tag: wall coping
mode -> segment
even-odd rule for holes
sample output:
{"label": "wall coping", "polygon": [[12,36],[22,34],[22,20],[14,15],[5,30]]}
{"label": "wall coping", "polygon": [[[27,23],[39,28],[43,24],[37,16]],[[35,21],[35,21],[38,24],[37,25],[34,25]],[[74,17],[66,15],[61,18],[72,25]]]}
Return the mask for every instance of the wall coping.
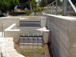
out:
{"label": "wall coping", "polygon": [[3,31],[20,31],[20,29],[11,29],[15,26],[17,25],[15,23],[13,24]]}
{"label": "wall coping", "polygon": [[76,17],[66,16],[55,15],[43,13],[44,16],[50,16],[63,19],[65,20],[76,21]]}

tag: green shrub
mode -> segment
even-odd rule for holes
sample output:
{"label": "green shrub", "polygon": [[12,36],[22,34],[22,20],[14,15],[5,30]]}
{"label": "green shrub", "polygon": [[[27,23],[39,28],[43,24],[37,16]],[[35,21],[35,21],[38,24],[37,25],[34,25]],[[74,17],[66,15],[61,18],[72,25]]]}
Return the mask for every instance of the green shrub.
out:
{"label": "green shrub", "polygon": [[25,11],[26,15],[30,15],[31,11],[29,10],[27,10]]}
{"label": "green shrub", "polygon": [[39,11],[36,9],[33,10],[35,13]]}
{"label": "green shrub", "polygon": [[35,13],[38,12],[45,10],[46,9],[42,8],[36,7],[38,8],[34,8],[33,10]]}
{"label": "green shrub", "polygon": [[5,15],[1,14],[0,13],[0,17],[3,17]]}
{"label": "green shrub", "polygon": [[41,11],[45,10],[43,9],[45,8],[41,8]]}
{"label": "green shrub", "polygon": [[39,11],[41,11],[40,7],[38,10]]}
{"label": "green shrub", "polygon": [[46,10],[45,7],[44,10]]}

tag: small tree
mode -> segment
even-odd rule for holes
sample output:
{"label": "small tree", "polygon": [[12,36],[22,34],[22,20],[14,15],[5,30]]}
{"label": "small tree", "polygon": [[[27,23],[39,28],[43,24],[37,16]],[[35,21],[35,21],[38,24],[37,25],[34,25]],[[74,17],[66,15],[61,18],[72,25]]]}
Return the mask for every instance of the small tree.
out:
{"label": "small tree", "polygon": [[12,10],[13,9],[14,11],[14,7],[19,4],[19,1],[17,0],[1,0],[0,3],[0,10],[3,12],[7,12],[8,10]]}
{"label": "small tree", "polygon": [[10,9],[8,10],[13,10],[14,12],[14,7],[17,5],[19,5],[19,0],[10,0]]}
{"label": "small tree", "polygon": [[0,10],[3,12],[7,12],[5,11],[9,10],[10,2],[7,0],[8,1],[3,0],[1,1],[0,2]]}
{"label": "small tree", "polygon": [[33,0],[29,0],[30,11],[32,11],[32,6],[31,1]]}
{"label": "small tree", "polygon": [[30,9],[31,12],[33,10],[31,9],[37,6],[37,2],[34,0],[18,0],[21,2],[19,3],[23,5],[23,7],[26,7]]}
{"label": "small tree", "polygon": [[32,8],[36,8],[37,4],[38,3],[34,0],[32,0],[31,5],[32,3]]}
{"label": "small tree", "polygon": [[[53,2],[54,1],[56,0],[47,0],[47,5]],[[61,7],[62,3],[60,0],[58,0],[56,1],[58,1],[58,5],[60,5]]]}
{"label": "small tree", "polygon": [[40,7],[43,7],[47,5],[47,0],[41,0],[40,5]]}
{"label": "small tree", "polygon": [[[42,7],[46,6],[56,0],[41,0],[40,5]],[[58,5],[62,5],[62,2],[59,0],[58,1]]]}

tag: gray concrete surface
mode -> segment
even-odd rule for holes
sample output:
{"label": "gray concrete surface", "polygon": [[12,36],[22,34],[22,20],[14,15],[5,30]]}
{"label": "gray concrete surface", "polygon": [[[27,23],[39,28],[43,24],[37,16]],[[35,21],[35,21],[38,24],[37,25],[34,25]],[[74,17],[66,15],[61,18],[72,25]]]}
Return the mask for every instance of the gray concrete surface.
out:
{"label": "gray concrete surface", "polygon": [[0,44],[0,57],[1,57],[1,42]]}
{"label": "gray concrete surface", "polygon": [[28,34],[28,33],[33,35],[34,34],[41,34],[41,31],[36,30],[40,28],[41,27],[20,27],[20,33],[23,34]]}
{"label": "gray concrete surface", "polygon": [[5,38],[2,39],[1,37],[0,40],[1,46],[0,44],[1,48],[1,57],[25,57],[23,55],[18,52],[17,51],[13,41],[13,38],[12,37],[9,37]]}
{"label": "gray concrete surface", "polygon": [[[24,34],[28,33],[33,35],[34,34],[41,34],[43,33],[37,30],[38,29],[41,27],[20,27],[20,21],[40,21],[40,24],[43,28],[44,27],[46,23],[45,23],[47,21],[43,20],[46,21],[43,23],[41,23],[42,21],[40,20],[46,18],[42,16],[29,16],[23,17],[25,16],[15,17],[11,17],[13,16],[9,17],[0,17],[0,23],[3,23],[3,27],[4,37],[13,37],[14,39],[13,40],[14,42],[18,42],[19,41],[19,37],[20,33],[24,33]],[[6,29],[12,25],[13,24],[15,23],[17,25],[9,30],[4,30]],[[0,27],[2,29],[2,24]],[[20,29],[20,31],[16,30],[19,29]],[[2,30],[0,31],[2,32]]]}
{"label": "gray concrete surface", "polygon": [[42,17],[41,20],[41,27],[46,27],[46,17]]}
{"label": "gray concrete surface", "polygon": [[4,31],[4,37],[13,37],[13,42],[19,42],[19,31]]}
{"label": "gray concrete surface", "polygon": [[50,35],[51,39],[50,37],[51,41],[51,45],[52,51],[54,57],[76,57],[76,18],[72,17],[59,16],[47,14],[43,14],[47,17],[47,23],[46,21],[47,25],[46,23],[48,29],[51,31],[51,37]]}
{"label": "gray concrete surface", "polygon": [[[0,17],[0,23],[3,23],[3,30],[4,30],[10,26],[14,23],[16,23],[16,26],[19,27],[19,18],[17,17]],[[2,27],[1,25],[0,29]]]}

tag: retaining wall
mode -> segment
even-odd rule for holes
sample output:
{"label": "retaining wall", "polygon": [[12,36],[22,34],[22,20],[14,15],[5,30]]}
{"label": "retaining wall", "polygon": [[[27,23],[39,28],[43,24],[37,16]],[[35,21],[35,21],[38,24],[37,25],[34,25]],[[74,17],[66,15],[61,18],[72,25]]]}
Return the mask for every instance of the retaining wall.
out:
{"label": "retaining wall", "polygon": [[0,23],[3,23],[3,30],[4,30],[13,24],[16,23],[16,26],[19,27],[19,18],[15,17],[0,17]]}
{"label": "retaining wall", "polygon": [[[3,23],[3,27],[2,27],[2,25],[0,26],[0,28],[3,28],[3,31],[4,31],[4,37],[13,37],[14,42],[19,42],[19,35],[20,33],[24,33],[25,32],[25,28],[23,28],[21,27],[20,29],[22,29],[22,30],[19,30],[19,27],[20,27],[20,21],[26,21],[27,19],[28,21],[41,21],[41,22],[44,21],[44,23],[41,23],[41,27],[45,27],[46,26],[46,18],[41,16],[26,16],[26,17],[23,17],[23,16],[18,16],[18,17],[0,17],[0,23]],[[14,24],[15,22],[16,26],[14,27],[14,28],[12,28],[8,30],[4,30],[11,26],[12,24]],[[17,27],[15,28],[15,27]],[[33,31],[31,30],[31,31]],[[21,32],[21,31],[23,31]],[[44,20],[43,20],[44,19]],[[28,29],[29,30],[29,29]],[[34,29],[35,30],[35,29]],[[33,32],[34,32],[34,31]]]}
{"label": "retaining wall", "polygon": [[1,42],[0,44],[0,57],[1,57]]}
{"label": "retaining wall", "polygon": [[19,37],[20,33],[19,35],[19,30],[15,30],[11,31],[10,30],[8,31],[4,31],[4,37],[13,37],[13,42],[17,42],[18,44],[19,40]]}
{"label": "retaining wall", "polygon": [[51,39],[50,37],[51,41],[49,42],[51,42],[50,46],[51,45],[52,52],[54,57],[76,57],[76,18],[72,17],[60,16],[53,15],[47,14],[43,14],[47,17],[46,26],[51,32],[51,37],[50,35]]}
{"label": "retaining wall", "polygon": [[[19,31],[19,18],[18,17],[0,17],[0,23],[3,24],[0,26],[0,29],[2,29],[4,33],[4,37],[13,37],[13,40],[14,42],[18,42],[19,41],[19,33],[20,31]],[[11,26],[11,25],[15,23],[16,25],[14,28],[11,28],[10,30],[7,31],[7,30],[4,30]],[[15,27],[17,27],[15,28]],[[11,30],[11,29],[13,29]],[[2,26],[3,25],[3,26]]]}

